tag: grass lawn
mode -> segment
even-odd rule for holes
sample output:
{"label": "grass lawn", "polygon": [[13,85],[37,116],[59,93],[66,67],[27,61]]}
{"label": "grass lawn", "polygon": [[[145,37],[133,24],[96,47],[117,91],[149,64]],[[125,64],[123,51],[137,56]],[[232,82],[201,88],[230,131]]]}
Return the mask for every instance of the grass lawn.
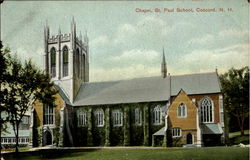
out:
{"label": "grass lawn", "polygon": [[[66,160],[98,160],[115,160],[119,159],[124,160],[191,160],[189,159],[196,160],[249,160],[249,148],[227,147],[214,147],[212,148],[188,148],[172,149],[174,148],[168,149],[164,148],[160,149],[140,149],[128,148],[120,149],[122,148],[116,149],[117,148],[109,149],[101,149],[83,150],[76,152],[72,150],[63,151],[53,150],[48,150],[43,152],[31,153],[26,153],[20,156],[19,160],[32,160],[43,159]],[[6,157],[5,156],[6,160],[11,159],[15,159],[10,157]]]}
{"label": "grass lawn", "polygon": [[[236,132],[233,132],[229,133],[229,138],[234,138],[232,137],[240,136],[240,131]],[[249,135],[250,134],[250,130],[244,130],[244,133],[245,135]]]}

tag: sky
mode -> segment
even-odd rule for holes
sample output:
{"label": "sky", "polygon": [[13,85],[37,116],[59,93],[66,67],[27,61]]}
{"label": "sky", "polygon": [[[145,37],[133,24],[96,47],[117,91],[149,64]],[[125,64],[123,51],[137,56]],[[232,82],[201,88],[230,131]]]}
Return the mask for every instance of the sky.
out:
{"label": "sky", "polygon": [[[174,1],[82,1],[73,1],[69,2],[65,1],[5,1],[1,6],[1,36],[4,46],[10,47],[12,53],[16,53],[20,59],[25,60],[31,58],[33,62],[42,68],[43,63],[44,45],[43,30],[47,20],[52,35],[56,35],[60,27],[62,33],[69,33],[72,17],[75,17],[77,34],[87,32],[89,39],[90,57],[89,61],[90,65],[90,81],[105,81],[127,79],[139,77],[161,76],[161,69],[162,53],[164,48],[168,71],[171,75],[175,75],[195,73],[212,72],[217,68],[219,73],[223,73],[232,67],[236,68],[240,68],[249,64],[249,5],[246,0],[209,0],[205,1],[201,0],[185,1],[178,0]],[[215,8],[216,12],[198,12],[198,8],[203,9],[211,9]],[[189,10],[191,8],[193,12],[177,12],[177,8]],[[174,12],[164,12],[164,8],[174,9]],[[156,7],[161,12],[155,12]],[[222,13],[219,8],[224,8]],[[152,12],[140,12],[149,10]]]}

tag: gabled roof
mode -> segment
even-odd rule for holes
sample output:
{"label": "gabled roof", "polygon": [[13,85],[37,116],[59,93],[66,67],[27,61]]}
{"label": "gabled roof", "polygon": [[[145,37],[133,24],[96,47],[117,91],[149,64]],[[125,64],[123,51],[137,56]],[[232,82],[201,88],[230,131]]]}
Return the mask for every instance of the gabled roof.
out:
{"label": "gabled roof", "polygon": [[169,87],[169,78],[155,77],[147,77],[145,78],[139,78],[127,80],[116,81],[106,82],[102,82],[86,83],[82,85],[74,102],[74,106],[89,105],[115,104],[124,103],[150,102],[155,101],[164,101],[168,100],[170,96]]}
{"label": "gabled roof", "polygon": [[159,77],[150,77],[138,78],[126,80],[103,82],[91,82],[82,84],[76,97],[73,104],[71,104],[68,98],[58,86],[56,88],[58,89],[59,93],[68,105],[69,104],[75,106],[98,105],[112,104],[133,103],[145,102],[168,101],[171,96],[177,96],[180,90],[183,89],[187,95],[199,94],[203,94],[220,93],[221,91],[218,76],[216,72],[211,73],[206,73],[192,74],[172,76],[168,76],[165,78]]}
{"label": "gabled roof", "polygon": [[61,89],[58,85],[54,84],[55,89],[57,90],[59,94],[65,102],[67,104],[72,105],[70,101],[62,89],[62,87]]}
{"label": "gabled roof", "polygon": [[216,72],[212,72],[210,73],[206,73],[192,74],[173,76],[171,76],[171,96],[177,96],[181,88],[182,89],[186,92],[187,95],[196,94],[200,94],[217,93],[221,92],[220,85],[217,73]]}

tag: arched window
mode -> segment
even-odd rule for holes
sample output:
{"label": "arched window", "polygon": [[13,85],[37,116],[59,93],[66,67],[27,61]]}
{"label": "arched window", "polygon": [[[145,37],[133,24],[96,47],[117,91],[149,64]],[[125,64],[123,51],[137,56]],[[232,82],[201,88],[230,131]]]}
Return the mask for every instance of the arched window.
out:
{"label": "arched window", "polygon": [[78,126],[86,126],[87,122],[86,116],[86,112],[84,111],[78,111]]}
{"label": "arched window", "polygon": [[211,99],[207,97],[206,97],[202,99],[200,103],[200,112],[201,122],[203,122],[208,123],[213,122],[213,113],[214,109],[213,107],[213,103]]}
{"label": "arched window", "polygon": [[68,62],[69,64],[68,58],[69,60],[68,55],[68,50],[67,46],[64,46],[63,49],[63,77],[69,76],[68,75]]}
{"label": "arched window", "polygon": [[179,117],[186,117],[187,113],[186,105],[182,103],[178,106],[178,114],[177,112],[178,116]]}
{"label": "arched window", "polygon": [[122,126],[123,120],[123,115],[121,110],[115,110],[112,112],[113,122],[113,126]]}
{"label": "arched window", "polygon": [[142,123],[142,114],[140,108],[136,108],[134,111],[134,124],[137,125],[141,125]]}
{"label": "arched window", "polygon": [[104,126],[104,113],[102,109],[95,111],[96,124],[99,128],[100,127]]}
{"label": "arched window", "polygon": [[161,116],[161,108],[158,106],[156,106],[153,111],[153,124],[156,125],[160,125],[162,123]]}
{"label": "arched window", "polygon": [[50,54],[51,68],[51,75],[52,77],[56,77],[56,51],[54,47],[52,49],[51,47]]}

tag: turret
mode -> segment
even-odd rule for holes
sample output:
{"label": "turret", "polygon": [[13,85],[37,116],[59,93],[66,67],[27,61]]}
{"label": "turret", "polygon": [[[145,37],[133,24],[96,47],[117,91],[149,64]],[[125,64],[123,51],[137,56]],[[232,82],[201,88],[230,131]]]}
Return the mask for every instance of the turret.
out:
{"label": "turret", "polygon": [[60,27],[59,26],[58,33],[58,51],[60,55],[61,47],[61,40],[62,36]]}
{"label": "turret", "polygon": [[80,35],[79,38],[81,45],[82,43],[82,35],[80,31]]}
{"label": "turret", "polygon": [[50,34],[49,31],[49,27],[47,22],[46,20],[46,25],[44,27],[44,57],[43,68],[46,73],[50,72],[49,71],[49,69],[48,64],[49,66],[48,57],[48,51],[49,53],[48,48],[49,34]]}
{"label": "turret", "polygon": [[57,56],[56,62],[57,60],[56,64],[57,62],[58,66],[56,69],[58,70],[56,72],[58,73],[58,77],[60,80],[61,76],[61,73],[62,75],[60,68],[62,67],[62,63],[60,62],[62,58],[60,57],[62,56],[61,53],[61,37],[62,39],[61,30],[59,26],[58,32],[58,36],[57,34],[58,38],[58,46],[57,51],[58,49]]}
{"label": "turret", "polygon": [[48,46],[47,43],[48,45],[49,33],[49,27],[46,21],[46,25],[44,27],[44,45],[45,53],[49,52],[48,51]]}
{"label": "turret", "polygon": [[89,41],[87,34],[87,31],[85,31],[84,40],[84,42],[87,46]]}
{"label": "turret", "polygon": [[75,49],[76,45],[75,47],[76,43],[76,24],[73,16],[71,24],[71,39],[72,49],[75,50]]}

